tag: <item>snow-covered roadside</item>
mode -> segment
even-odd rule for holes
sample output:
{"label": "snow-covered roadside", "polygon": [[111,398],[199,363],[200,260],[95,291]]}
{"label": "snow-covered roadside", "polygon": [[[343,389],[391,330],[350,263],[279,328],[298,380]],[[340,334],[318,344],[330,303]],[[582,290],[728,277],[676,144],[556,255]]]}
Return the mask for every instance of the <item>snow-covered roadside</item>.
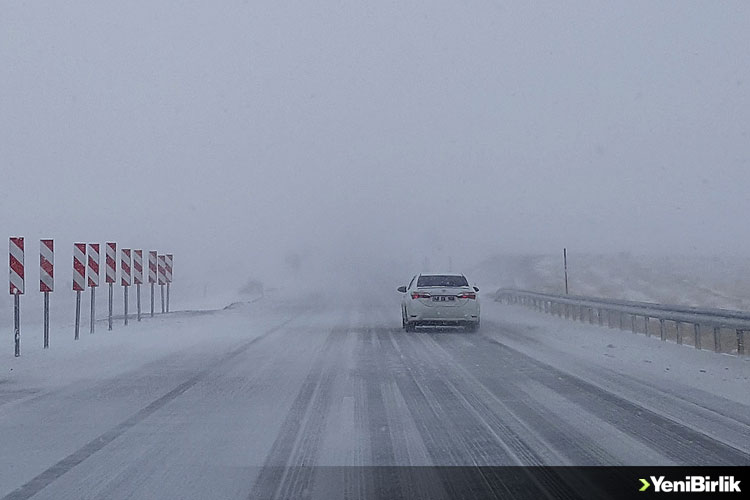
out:
{"label": "snow-covered roadside", "polygon": [[650,385],[669,387],[674,392],[686,392],[695,389],[745,405],[750,405],[750,358],[719,354],[705,350],[697,350],[690,346],[662,342],[658,337],[650,337],[621,330],[589,325],[547,315],[518,306],[503,305],[488,298],[482,304],[483,327],[481,334],[499,341],[528,355],[575,375],[591,380],[591,367],[631,376]]}
{"label": "snow-covered roadside", "polygon": [[[263,313],[263,304],[259,303],[260,296],[247,301],[239,303],[230,310],[180,311],[157,315],[151,319],[147,313],[139,324],[134,317],[126,328],[121,318],[117,320],[112,331],[107,331],[106,321],[98,321],[95,335],[88,332],[88,324],[82,326],[79,341],[73,341],[73,328],[53,328],[51,332],[50,349],[44,350],[41,345],[41,334],[24,330],[22,338],[22,357],[13,357],[12,339],[0,353],[0,404],[2,392],[57,387],[83,380],[99,380],[113,377],[132,370],[170,354],[203,346],[209,351],[256,337],[280,320],[272,315]],[[255,314],[257,328],[248,329],[247,314]]]}

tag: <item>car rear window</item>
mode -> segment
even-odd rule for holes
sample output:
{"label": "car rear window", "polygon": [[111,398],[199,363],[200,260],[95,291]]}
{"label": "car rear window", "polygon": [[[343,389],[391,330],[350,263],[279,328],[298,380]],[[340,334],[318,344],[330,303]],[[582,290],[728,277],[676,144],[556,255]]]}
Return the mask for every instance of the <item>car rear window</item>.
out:
{"label": "car rear window", "polygon": [[417,283],[417,287],[465,287],[469,285],[465,277],[452,275],[430,275],[428,276],[419,276]]}

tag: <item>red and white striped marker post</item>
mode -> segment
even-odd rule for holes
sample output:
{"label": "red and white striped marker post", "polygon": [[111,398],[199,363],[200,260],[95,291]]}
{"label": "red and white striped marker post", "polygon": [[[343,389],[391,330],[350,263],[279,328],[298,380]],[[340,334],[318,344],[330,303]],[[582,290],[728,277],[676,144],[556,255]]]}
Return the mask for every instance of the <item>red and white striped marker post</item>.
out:
{"label": "red and white striped marker post", "polygon": [[154,285],[157,280],[157,251],[149,251],[149,255],[148,266],[149,264],[148,280],[150,284],[151,295],[150,296],[150,316],[153,317],[154,315]]}
{"label": "red and white striped marker post", "polygon": [[164,286],[166,283],[165,265],[166,255],[158,255],[158,263],[157,267],[158,271],[158,284],[160,285],[161,301],[161,312],[165,314],[165,301]]}
{"label": "red and white striped marker post", "polygon": [[9,286],[10,294],[14,296],[14,327],[15,357],[20,357],[20,297],[24,292],[25,277],[24,268],[24,237],[11,237],[9,240]]}
{"label": "red and white striped marker post", "polygon": [[44,300],[44,329],[43,346],[45,349],[49,348],[49,292],[54,291],[54,243],[52,239],[40,239],[40,291],[43,292]]}
{"label": "red and white striped marker post", "polygon": [[95,307],[95,291],[99,284],[99,279],[100,245],[95,243],[90,243],[88,246],[88,285],[91,290],[91,306],[90,329],[92,335],[95,331],[95,316],[96,312]]}
{"label": "red and white striped marker post", "polygon": [[141,285],[143,282],[143,250],[133,250],[133,281],[136,286],[137,298],[137,321],[141,322]]}
{"label": "red and white striped marker post", "polygon": [[124,325],[128,326],[128,303],[129,287],[131,284],[131,249],[127,249],[123,248],[121,251],[121,257],[120,261],[121,265],[121,285],[124,289]]}
{"label": "red and white striped marker post", "polygon": [[165,254],[165,270],[166,292],[166,311],[170,313],[170,285],[172,281],[173,254]]}
{"label": "red and white striped marker post", "polygon": [[116,280],[116,242],[106,242],[105,269],[105,280],[108,285],[109,298],[108,303],[108,330],[112,331],[113,305],[113,285]]}
{"label": "red and white striped marker post", "polygon": [[86,243],[75,243],[73,247],[73,289],[76,293],[75,333],[74,339],[79,340],[80,318],[81,292],[85,290],[86,280]]}

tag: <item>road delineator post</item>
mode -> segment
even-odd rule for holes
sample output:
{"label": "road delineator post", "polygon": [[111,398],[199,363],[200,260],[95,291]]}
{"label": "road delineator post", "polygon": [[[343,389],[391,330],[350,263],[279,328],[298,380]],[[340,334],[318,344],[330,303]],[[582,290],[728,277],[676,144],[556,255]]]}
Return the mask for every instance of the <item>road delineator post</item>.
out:
{"label": "road delineator post", "polygon": [[24,237],[11,237],[9,240],[9,289],[10,293],[14,298],[14,357],[20,357],[20,296],[24,294],[25,286],[24,251]]}
{"label": "road delineator post", "polygon": [[79,340],[80,320],[81,292],[85,290],[86,280],[86,243],[74,243],[73,248],[73,279],[72,283],[73,289],[76,293],[75,329],[74,334],[74,340]]}
{"label": "road delineator post", "polygon": [[122,248],[120,261],[121,265],[121,285],[123,288],[124,294],[124,325],[127,326],[129,313],[128,308],[129,288],[131,284],[131,249]]}
{"label": "road delineator post", "polygon": [[95,302],[96,304],[96,289],[99,285],[99,265],[100,245],[97,243],[88,243],[88,285],[91,291],[90,312],[90,334],[95,333],[96,309]]}
{"label": "road delineator post", "polygon": [[143,250],[138,249],[133,251],[133,278],[136,288],[137,314],[137,321],[141,322],[141,285],[143,282]]}
{"label": "road delineator post", "polygon": [[161,312],[162,314],[166,312],[165,303],[165,287],[166,283],[165,264],[166,256],[162,254],[163,255],[158,255],[157,267],[158,277],[158,283],[160,287],[161,305]]}
{"label": "road delineator post", "polygon": [[154,317],[154,286],[157,280],[157,251],[149,251],[148,256],[148,279],[150,286],[150,317]]}
{"label": "road delineator post", "polygon": [[40,290],[43,294],[43,349],[49,348],[49,293],[54,290],[54,243],[52,239],[40,239]]}
{"label": "road delineator post", "polygon": [[116,252],[117,244],[114,242],[107,242],[106,245],[105,270],[105,280],[108,285],[108,330],[112,331],[113,315],[113,286],[116,280]]}
{"label": "road delineator post", "polygon": [[166,312],[170,312],[170,287],[172,280],[173,258],[173,254],[165,254],[165,270],[166,292]]}

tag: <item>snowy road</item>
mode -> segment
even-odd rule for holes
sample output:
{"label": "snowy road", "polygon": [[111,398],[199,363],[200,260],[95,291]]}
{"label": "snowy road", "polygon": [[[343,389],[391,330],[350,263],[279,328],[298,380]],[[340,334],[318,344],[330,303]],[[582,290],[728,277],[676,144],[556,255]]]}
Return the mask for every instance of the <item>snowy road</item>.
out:
{"label": "snowy road", "polygon": [[[387,296],[381,300],[317,301],[289,305],[270,299],[224,311],[194,315],[179,313],[163,323],[179,320],[201,332],[202,340],[184,343],[180,348],[160,345],[110,370],[103,366],[81,378],[27,382],[22,376],[0,381],[0,499],[159,498],[400,498],[438,498],[454,494],[463,469],[455,469],[455,483],[446,486],[427,469],[410,478],[415,469],[322,467],[313,469],[299,466],[444,465],[750,465],[750,406],[746,393],[725,394],[692,384],[688,374],[684,383],[641,371],[636,360],[598,362],[583,353],[587,334],[596,345],[602,334],[635,342],[655,342],[593,327],[574,325],[485,301],[483,327],[476,335],[454,331],[404,333],[399,327],[398,302]],[[736,385],[748,387],[748,361],[699,352],[710,363],[725,363]],[[664,346],[661,357],[679,354],[680,346]],[[133,355],[122,347],[110,353],[114,358]],[[59,362],[86,364],[79,355]]]}

